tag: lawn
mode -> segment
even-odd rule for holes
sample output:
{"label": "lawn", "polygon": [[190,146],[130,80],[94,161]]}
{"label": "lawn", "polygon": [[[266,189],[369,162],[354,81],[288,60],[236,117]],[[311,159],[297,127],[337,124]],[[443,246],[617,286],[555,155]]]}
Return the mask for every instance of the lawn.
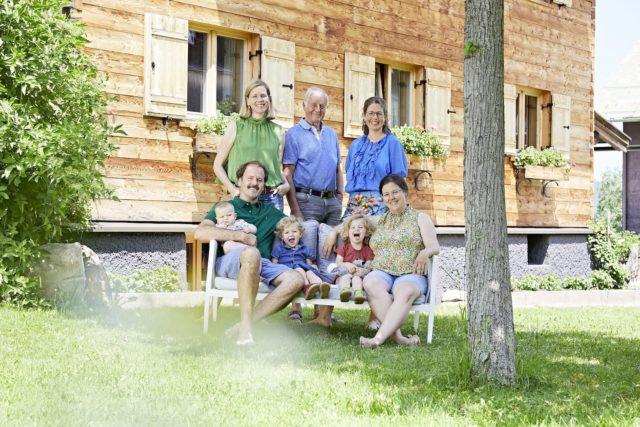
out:
{"label": "lawn", "polygon": [[511,388],[483,386],[468,381],[463,319],[459,308],[440,308],[436,318],[434,343],[410,349],[390,344],[375,350],[361,350],[356,345],[367,317],[364,311],[338,311],[338,315],[346,321],[327,331],[290,323],[280,313],[256,328],[257,344],[250,348],[238,348],[220,332],[238,317],[237,308],[222,308],[220,321],[214,324],[208,336],[202,335],[202,309],[115,311],[81,317],[53,312],[19,311],[6,307],[0,309],[0,425],[181,425],[331,425],[640,425],[640,309],[525,309],[515,311],[518,357],[518,386]]}

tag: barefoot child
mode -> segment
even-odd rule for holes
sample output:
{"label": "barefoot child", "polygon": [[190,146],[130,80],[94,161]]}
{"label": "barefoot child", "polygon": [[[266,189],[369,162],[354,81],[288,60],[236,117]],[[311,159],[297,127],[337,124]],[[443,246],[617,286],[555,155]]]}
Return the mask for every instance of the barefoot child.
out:
{"label": "barefoot child", "polygon": [[346,219],[343,225],[341,237],[345,243],[336,249],[336,260],[337,268],[331,272],[340,275],[336,281],[340,291],[340,299],[343,303],[349,301],[353,290],[355,304],[362,304],[365,300],[362,286],[363,278],[370,270],[370,264],[374,257],[374,254],[367,244],[370,237],[374,231],[374,227],[367,217],[362,215],[352,215]]}
{"label": "barefoot child", "polygon": [[305,278],[304,295],[307,300],[314,298],[319,294],[321,298],[327,298],[330,290],[330,284],[323,281],[326,277],[318,271],[316,266],[312,262],[312,255],[310,251],[304,244],[300,242],[304,231],[303,225],[293,216],[282,218],[277,225],[276,229],[276,233],[283,243],[282,245],[276,245],[272,252],[272,262],[282,264],[298,271]]}
{"label": "barefoot child", "polygon": [[[216,221],[216,227],[234,231],[243,231],[246,233],[256,234],[257,230],[256,226],[248,223],[243,220],[237,220],[237,215],[232,204],[226,201],[222,201],[217,203],[214,209]],[[246,246],[245,244],[234,241],[226,241],[223,245],[223,250],[225,254],[229,253],[235,249]]]}

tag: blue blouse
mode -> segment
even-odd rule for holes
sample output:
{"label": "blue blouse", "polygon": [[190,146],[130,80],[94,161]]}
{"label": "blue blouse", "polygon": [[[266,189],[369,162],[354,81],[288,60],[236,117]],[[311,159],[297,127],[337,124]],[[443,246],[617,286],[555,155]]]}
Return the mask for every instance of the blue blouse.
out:
{"label": "blue blouse", "polygon": [[391,173],[406,177],[408,173],[408,162],[401,143],[395,135],[389,133],[384,137],[373,144],[366,135],[353,141],[349,149],[346,161],[346,172],[347,182],[345,190],[349,193],[356,191],[378,191],[380,181],[387,175]]}

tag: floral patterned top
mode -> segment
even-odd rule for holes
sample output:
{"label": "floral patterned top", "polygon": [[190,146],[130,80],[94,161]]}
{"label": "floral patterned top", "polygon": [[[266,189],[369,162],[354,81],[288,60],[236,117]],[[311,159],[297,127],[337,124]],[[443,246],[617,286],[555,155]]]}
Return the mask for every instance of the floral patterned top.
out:
{"label": "floral patterned top", "polygon": [[376,256],[372,262],[372,268],[383,271],[396,276],[413,273],[413,264],[420,251],[425,248],[418,222],[419,211],[408,206],[402,213],[395,215],[390,212],[385,213],[380,220],[375,231],[370,240],[370,246]]}

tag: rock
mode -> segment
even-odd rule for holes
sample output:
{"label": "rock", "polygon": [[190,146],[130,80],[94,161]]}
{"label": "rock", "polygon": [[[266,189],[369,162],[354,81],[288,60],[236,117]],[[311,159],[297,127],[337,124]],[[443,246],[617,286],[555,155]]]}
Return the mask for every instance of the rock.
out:
{"label": "rock", "polygon": [[40,277],[44,297],[55,306],[61,308],[68,308],[77,307],[83,304],[92,307],[102,306],[111,302],[112,294],[108,276],[97,255],[89,248],[78,243],[66,244],[53,243],[44,245],[45,252],[41,261],[36,268],[36,272]]}
{"label": "rock", "polygon": [[630,253],[629,257],[625,266],[625,270],[627,274],[627,278],[629,281],[627,287],[631,289],[640,289],[640,250],[639,245],[635,244],[630,247]]}

